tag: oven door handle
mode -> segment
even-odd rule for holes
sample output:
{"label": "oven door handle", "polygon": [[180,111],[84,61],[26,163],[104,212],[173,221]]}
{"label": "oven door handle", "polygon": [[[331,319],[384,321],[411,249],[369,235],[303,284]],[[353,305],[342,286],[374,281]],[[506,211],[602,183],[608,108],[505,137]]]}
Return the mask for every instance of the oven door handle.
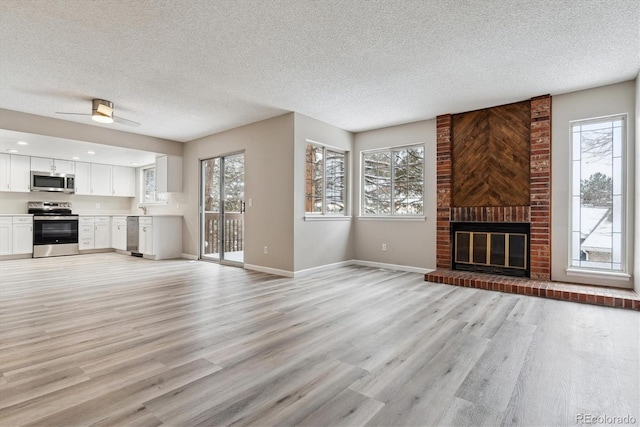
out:
{"label": "oven door handle", "polygon": [[34,216],[33,219],[36,220],[78,220],[78,216],[68,215],[64,216]]}

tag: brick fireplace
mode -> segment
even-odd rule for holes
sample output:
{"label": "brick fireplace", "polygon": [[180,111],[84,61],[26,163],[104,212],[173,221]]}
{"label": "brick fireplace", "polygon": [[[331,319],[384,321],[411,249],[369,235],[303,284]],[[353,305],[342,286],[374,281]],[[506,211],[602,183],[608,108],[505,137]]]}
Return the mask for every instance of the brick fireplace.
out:
{"label": "brick fireplace", "polygon": [[[472,112],[462,115],[442,115],[437,117],[437,242],[436,259],[438,269],[452,270],[452,223],[528,223],[530,228],[529,275],[531,279],[550,280],[550,262],[551,258],[550,241],[550,212],[551,98],[548,94],[520,103]],[[458,139],[454,148],[454,121]],[[519,142],[511,143],[510,134]]]}
{"label": "brick fireplace", "polygon": [[[445,114],[437,117],[437,195],[436,270],[425,275],[425,281],[446,284],[615,307],[640,310],[640,297],[632,290],[550,282],[551,240],[550,220],[551,212],[551,96],[545,95],[520,103],[457,115]],[[453,269],[454,257],[453,229],[464,229],[484,231],[484,225],[500,234],[500,224],[510,225],[523,224],[529,227],[529,277],[509,277],[490,270],[483,272],[467,269]],[[497,134],[518,128],[519,144],[512,144],[510,149],[503,149],[503,144],[510,145],[511,137],[501,137],[491,133],[491,128],[497,128]],[[473,255],[463,252],[459,256],[463,262],[472,260]],[[514,125],[511,106],[520,111]],[[509,155],[500,158],[499,151]],[[492,256],[487,250],[487,259]]]}

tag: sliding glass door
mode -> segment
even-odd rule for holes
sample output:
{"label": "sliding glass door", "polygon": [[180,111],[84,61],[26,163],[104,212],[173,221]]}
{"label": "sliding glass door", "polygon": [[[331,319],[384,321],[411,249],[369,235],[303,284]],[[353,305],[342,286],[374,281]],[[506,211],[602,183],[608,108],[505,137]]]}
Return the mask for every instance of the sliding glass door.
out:
{"label": "sliding glass door", "polygon": [[231,264],[240,265],[244,263],[244,213],[245,209],[244,196],[244,152],[230,155],[201,160],[201,189],[202,189],[200,210],[201,214],[201,245],[200,258]]}

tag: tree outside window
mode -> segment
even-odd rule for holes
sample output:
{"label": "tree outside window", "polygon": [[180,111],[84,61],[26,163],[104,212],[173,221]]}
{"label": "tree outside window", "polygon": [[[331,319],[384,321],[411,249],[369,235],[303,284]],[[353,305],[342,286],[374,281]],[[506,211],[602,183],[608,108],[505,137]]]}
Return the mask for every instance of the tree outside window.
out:
{"label": "tree outside window", "polygon": [[305,213],[313,214],[345,215],[347,211],[346,196],[346,153],[330,149],[317,144],[307,143],[306,150],[305,193]]}
{"label": "tree outside window", "polygon": [[362,214],[366,216],[407,215],[423,215],[424,177],[424,146],[420,145],[367,152],[363,152],[363,191]]}
{"label": "tree outside window", "polygon": [[572,123],[572,194],[571,217],[571,257],[570,266],[597,270],[624,271],[625,250],[624,243],[625,204],[623,187],[624,177],[624,116]]}

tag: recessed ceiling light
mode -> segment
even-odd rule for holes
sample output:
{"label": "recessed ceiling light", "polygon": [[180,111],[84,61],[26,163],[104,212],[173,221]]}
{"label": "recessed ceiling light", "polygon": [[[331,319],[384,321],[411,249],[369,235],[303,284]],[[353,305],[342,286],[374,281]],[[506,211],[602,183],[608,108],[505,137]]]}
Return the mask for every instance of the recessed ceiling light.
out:
{"label": "recessed ceiling light", "polygon": [[18,153],[18,150],[14,149],[8,149],[7,151],[10,153]]}
{"label": "recessed ceiling light", "polygon": [[139,164],[136,162],[131,162],[130,165],[136,166]]}
{"label": "recessed ceiling light", "polygon": [[76,156],[73,156],[72,159],[75,160],[79,160],[80,158]]}
{"label": "recessed ceiling light", "polygon": [[88,154],[92,155],[96,153],[93,151],[87,151],[87,155]]}
{"label": "recessed ceiling light", "polygon": [[18,141],[17,144],[20,145],[27,145],[29,144],[25,141]]}

